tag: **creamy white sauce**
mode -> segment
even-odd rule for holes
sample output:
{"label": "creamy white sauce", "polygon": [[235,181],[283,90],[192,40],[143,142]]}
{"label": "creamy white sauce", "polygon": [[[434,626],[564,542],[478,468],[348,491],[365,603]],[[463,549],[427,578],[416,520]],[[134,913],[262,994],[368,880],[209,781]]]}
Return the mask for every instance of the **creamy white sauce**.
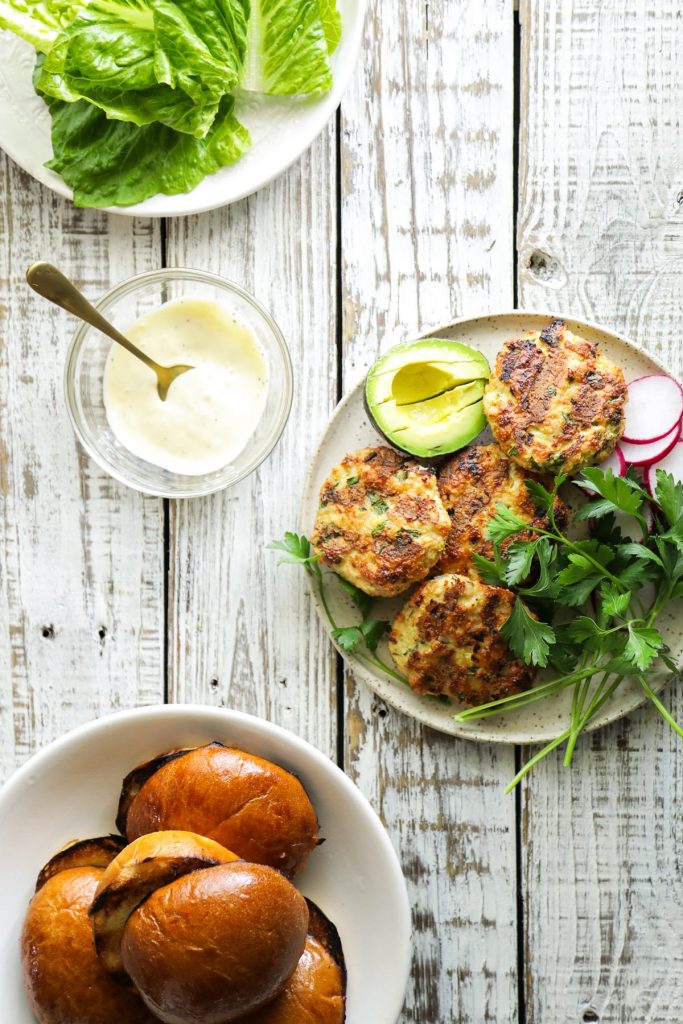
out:
{"label": "creamy white sauce", "polygon": [[253,434],[262,415],[267,395],[267,365],[252,330],[238,321],[226,308],[211,300],[186,298],[170,302],[137,321],[125,334],[161,365],[188,364],[195,368],[175,379],[164,403],[158,398],[156,374],[116,343],[109,352],[104,377],[104,402],[109,425],[119,441],[135,455],[166,470],[185,475],[202,475],[222,468],[239,456]]}

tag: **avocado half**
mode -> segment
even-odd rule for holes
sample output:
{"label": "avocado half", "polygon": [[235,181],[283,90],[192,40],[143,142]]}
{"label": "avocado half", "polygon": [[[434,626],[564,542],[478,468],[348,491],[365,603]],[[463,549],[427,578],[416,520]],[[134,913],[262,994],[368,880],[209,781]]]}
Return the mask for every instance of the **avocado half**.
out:
{"label": "avocado half", "polygon": [[443,339],[430,338],[396,345],[372,366],[366,379],[365,401],[368,412],[380,433],[393,445],[418,457],[429,458],[453,452],[465,446],[485,428],[486,420],[483,410],[483,393],[490,374],[489,364],[481,353],[461,343]]}

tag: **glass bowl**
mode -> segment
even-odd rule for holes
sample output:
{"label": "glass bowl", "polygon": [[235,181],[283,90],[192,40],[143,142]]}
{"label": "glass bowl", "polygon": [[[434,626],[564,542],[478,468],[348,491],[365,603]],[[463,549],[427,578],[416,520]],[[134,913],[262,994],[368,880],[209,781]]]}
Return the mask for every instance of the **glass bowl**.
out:
{"label": "glass bowl", "polygon": [[106,361],[113,342],[86,323],[77,330],[68,352],[65,370],[65,388],[67,407],[76,435],[89,455],[113,477],[130,487],[147,494],[175,498],[207,495],[237,483],[256,469],[270,453],[283,432],[291,408],[293,388],[291,359],[282,333],[266,309],[244,289],[214,274],[188,269],[169,268],[150,272],[129,279],[105,294],[95,305],[123,334],[136,320],[167,302],[182,298],[203,298],[219,302],[253,331],[268,366],[267,396],[263,414],[247,445],[233,461],[216,471],[196,476],[173,473],[139,458],[120,443],[109,426],[104,404],[103,384]]}

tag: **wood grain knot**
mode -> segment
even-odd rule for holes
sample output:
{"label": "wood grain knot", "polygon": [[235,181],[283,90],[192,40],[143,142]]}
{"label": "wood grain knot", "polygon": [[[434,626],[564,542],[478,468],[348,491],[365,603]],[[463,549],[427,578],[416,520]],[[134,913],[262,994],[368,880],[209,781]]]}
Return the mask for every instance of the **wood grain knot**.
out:
{"label": "wood grain knot", "polygon": [[378,701],[373,701],[371,708],[372,713],[377,714],[382,720],[386,717],[388,713],[388,708],[382,703]]}
{"label": "wood grain knot", "polygon": [[678,192],[678,193],[675,200],[676,204],[680,207],[683,207],[683,189]]}
{"label": "wood grain knot", "polygon": [[596,1011],[592,1008],[588,1008],[584,1013],[581,1021],[585,1024],[592,1024],[599,1021],[599,1017]]}
{"label": "wood grain knot", "polygon": [[217,690],[219,685],[219,680],[215,677],[210,680],[209,684],[210,686],[213,690]]}
{"label": "wood grain knot", "polygon": [[42,637],[46,639],[54,639],[55,635],[55,631],[54,626],[51,624],[42,627],[41,632]]}
{"label": "wood grain knot", "polygon": [[565,276],[562,266],[557,259],[541,249],[536,248],[531,251],[525,262],[525,268],[534,279],[540,283],[557,287],[561,287],[565,282]]}

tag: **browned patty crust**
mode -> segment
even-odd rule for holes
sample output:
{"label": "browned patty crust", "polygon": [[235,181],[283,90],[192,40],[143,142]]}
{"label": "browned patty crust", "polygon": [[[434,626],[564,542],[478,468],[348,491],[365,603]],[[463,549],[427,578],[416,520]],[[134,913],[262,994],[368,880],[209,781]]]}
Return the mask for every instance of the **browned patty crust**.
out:
{"label": "browned patty crust", "polygon": [[508,589],[489,586],[478,580],[456,574],[446,574],[429,580],[418,587],[394,620],[389,639],[389,649],[398,668],[406,674],[410,686],[419,694],[445,695],[469,705],[476,705],[523,691],[529,686],[535,674],[535,669],[516,658],[500,634],[500,630],[511,614],[516,598]]}
{"label": "browned patty crust", "polygon": [[[521,468],[507,459],[497,444],[468,447],[454,455],[441,467],[438,477],[439,492],[452,522],[444,553],[432,574],[455,573],[478,576],[472,558],[472,554],[478,554],[490,560],[494,557],[494,543],[487,538],[488,525],[499,504],[505,505],[518,516],[537,528],[547,529],[550,524],[547,515],[536,508],[525,485],[525,480],[536,480],[549,487],[550,481]],[[555,517],[558,525],[563,525],[567,519],[567,507],[558,497],[555,503]],[[503,550],[516,540],[530,540],[532,533],[524,533],[515,536],[503,545]]]}
{"label": "browned patty crust", "polygon": [[317,516],[311,542],[321,561],[357,587],[372,596],[395,596],[426,577],[442,553],[450,526],[450,520],[441,501],[434,472],[389,447],[377,446],[350,453],[330,471],[321,489]]}
{"label": "browned patty crust", "polygon": [[504,342],[484,395],[484,409],[495,438],[508,458],[533,471],[574,473],[588,465],[599,462],[612,452],[624,429],[624,407],[627,394],[623,371],[604,355],[596,344],[572,333],[563,321],[556,320],[541,331],[532,331]]}

